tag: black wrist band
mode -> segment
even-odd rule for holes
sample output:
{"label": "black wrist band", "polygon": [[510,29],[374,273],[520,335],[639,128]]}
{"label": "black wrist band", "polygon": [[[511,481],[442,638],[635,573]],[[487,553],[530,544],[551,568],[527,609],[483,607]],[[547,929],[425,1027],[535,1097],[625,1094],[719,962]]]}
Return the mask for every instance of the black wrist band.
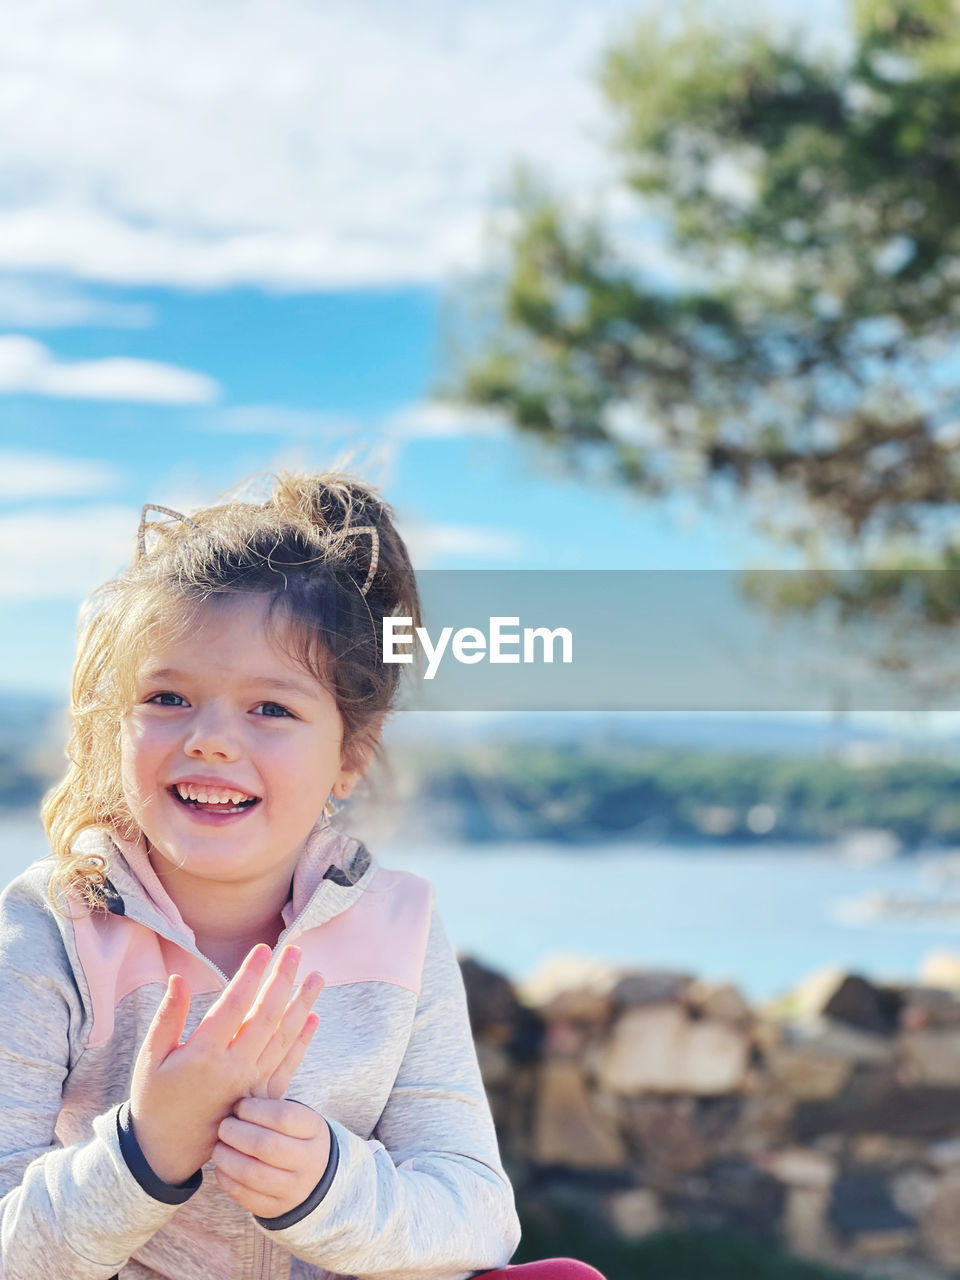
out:
{"label": "black wrist band", "polygon": [[257,1222],[267,1230],[280,1230],[293,1225],[305,1217],[323,1200],[334,1178],[339,1162],[339,1145],[332,1128],[328,1125],[330,1137],[330,1151],[326,1168],[320,1180],[307,1198],[299,1205],[281,1215],[270,1218],[254,1215]]}
{"label": "black wrist band", "polygon": [[128,1168],[143,1190],[153,1198],[163,1203],[177,1205],[185,1202],[198,1190],[202,1182],[202,1168],[198,1170],[185,1181],[177,1184],[168,1183],[157,1175],[147,1161],[134,1131],[130,1111],[130,1103],[128,1099],[120,1107],[117,1113],[117,1126],[120,1149]]}

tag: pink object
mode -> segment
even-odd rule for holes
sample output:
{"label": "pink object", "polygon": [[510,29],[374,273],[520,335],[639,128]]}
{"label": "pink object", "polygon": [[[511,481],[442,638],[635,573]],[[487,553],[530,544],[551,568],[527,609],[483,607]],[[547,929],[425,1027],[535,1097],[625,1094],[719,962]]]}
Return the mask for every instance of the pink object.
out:
{"label": "pink object", "polygon": [[476,1273],[476,1280],[500,1280],[504,1276],[510,1280],[604,1280],[602,1274],[590,1265],[570,1258],[557,1258],[509,1266],[500,1270]]}
{"label": "pink object", "polygon": [[[432,889],[431,883],[407,872],[376,867],[366,891],[353,905],[320,925],[303,929],[291,927],[322,879],[337,839],[336,834],[321,826],[294,876],[293,899],[283,911],[288,930],[283,941],[297,944],[302,951],[299,975],[301,979],[313,968],[322,973],[328,988],[363,982],[388,983],[418,994],[429,929]],[[88,1047],[104,1045],[113,1034],[115,1009],[122,999],[143,985],[154,984],[165,988],[170,973],[179,973],[188,981],[192,996],[218,991],[224,985],[209,961],[126,916],[92,914],[75,902],[72,907],[78,957],[90,990],[94,1019]],[[186,944],[194,944],[194,937],[166,892],[142,845],[117,842],[141,880],[151,901]]]}

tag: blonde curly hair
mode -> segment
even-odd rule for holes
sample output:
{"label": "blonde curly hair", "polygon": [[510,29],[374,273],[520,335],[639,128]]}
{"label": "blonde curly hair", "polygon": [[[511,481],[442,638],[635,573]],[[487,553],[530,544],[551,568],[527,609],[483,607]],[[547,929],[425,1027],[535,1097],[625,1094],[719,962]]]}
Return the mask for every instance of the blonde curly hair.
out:
{"label": "blonde curly hair", "polygon": [[382,618],[391,615],[410,617],[420,626],[420,597],[408,552],[394,525],[394,513],[375,490],[344,472],[306,474],[284,471],[275,476],[272,492],[260,503],[233,499],[171,519],[142,523],[137,553],[125,571],[93,592],[81,611],[73,679],[67,774],[45,795],[41,815],[57,865],[51,879],[51,898],[60,890],[76,892],[92,908],[102,908],[103,858],[74,849],[78,835],[88,828],[109,826],[123,839],[138,840],[141,834],[126,801],[121,780],[120,724],[132,701],[136,677],[148,650],[191,634],[205,605],[219,597],[255,592],[268,597],[267,624],[273,639],[334,694],[343,724],[342,759],[350,767],[366,766],[381,754],[380,736],[385,718],[396,707],[402,666],[382,661]]}

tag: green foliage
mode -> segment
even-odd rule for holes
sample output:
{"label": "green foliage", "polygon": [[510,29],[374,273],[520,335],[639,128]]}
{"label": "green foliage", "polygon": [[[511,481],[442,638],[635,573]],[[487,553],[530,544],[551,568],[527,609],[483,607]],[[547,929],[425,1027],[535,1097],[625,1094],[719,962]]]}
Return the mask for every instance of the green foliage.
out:
{"label": "green foliage", "polygon": [[[722,839],[742,843],[765,839],[812,842],[833,841],[860,827],[885,828],[896,834],[907,847],[960,843],[960,765],[928,760],[856,766],[835,758],[645,748],[624,744],[614,748],[572,747],[514,744],[500,750],[416,752],[407,762],[420,772],[425,797],[460,804],[465,814],[481,815],[483,822],[464,827],[472,838],[496,839],[508,835],[575,843],[608,837],[687,842]],[[776,815],[774,828],[756,833],[750,826],[750,813],[758,806],[769,806]],[[710,808],[724,810],[727,818],[718,828],[710,823]]]}
{"label": "green foliage", "polygon": [[639,1242],[620,1242],[609,1233],[591,1227],[575,1213],[555,1214],[546,1221],[522,1211],[523,1237],[512,1263],[532,1261],[548,1257],[574,1257],[595,1267],[608,1280],[736,1280],[843,1280],[838,1272],[790,1258],[777,1248],[726,1233],[699,1231],[665,1231]]}
{"label": "green foliage", "polygon": [[561,449],[571,464],[600,457],[607,474],[649,495],[725,481],[753,498],[762,527],[822,555],[824,538],[852,546],[867,564],[883,560],[892,545],[921,548],[926,567],[957,563],[952,516],[960,499],[959,383],[951,360],[960,312],[960,10],[947,0],[858,0],[852,49],[843,57],[816,51],[789,32],[777,39],[759,30],[710,20],[694,8],[678,27],[673,10],[643,21],[603,59],[599,79],[618,129],[618,152],[628,186],[661,220],[678,268],[670,290],[654,285],[616,244],[601,215],[576,212],[527,174],[514,188],[515,228],[504,243],[505,264],[491,332],[455,373],[454,393],[505,410],[518,427]]}

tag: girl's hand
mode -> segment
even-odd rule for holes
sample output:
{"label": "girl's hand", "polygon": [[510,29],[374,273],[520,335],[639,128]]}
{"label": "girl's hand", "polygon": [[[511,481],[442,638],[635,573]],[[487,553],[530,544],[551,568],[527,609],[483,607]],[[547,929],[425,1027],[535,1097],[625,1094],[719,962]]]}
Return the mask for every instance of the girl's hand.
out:
{"label": "girl's hand", "polygon": [[252,1010],[251,1006],[273,953],[264,943],[253,948],[230,983],[190,1037],[179,1044],[190,1006],[190,989],[183,978],[174,974],[139,1052],[131,1088],[131,1121],[144,1157],[159,1177],[174,1184],[185,1180],[211,1156],[220,1122],[246,1092],[287,1086],[319,1021],[309,1011],[322,986],[322,977],[312,972],[291,999],[300,953],[296,947],[285,947],[280,961]]}
{"label": "girl's hand", "polygon": [[219,1127],[219,1139],[213,1150],[217,1181],[238,1205],[261,1217],[277,1217],[302,1204],[314,1189],[326,1170],[330,1152],[330,1133],[326,1120],[306,1104],[280,1098],[245,1097],[236,1104],[233,1114],[224,1118]]}

